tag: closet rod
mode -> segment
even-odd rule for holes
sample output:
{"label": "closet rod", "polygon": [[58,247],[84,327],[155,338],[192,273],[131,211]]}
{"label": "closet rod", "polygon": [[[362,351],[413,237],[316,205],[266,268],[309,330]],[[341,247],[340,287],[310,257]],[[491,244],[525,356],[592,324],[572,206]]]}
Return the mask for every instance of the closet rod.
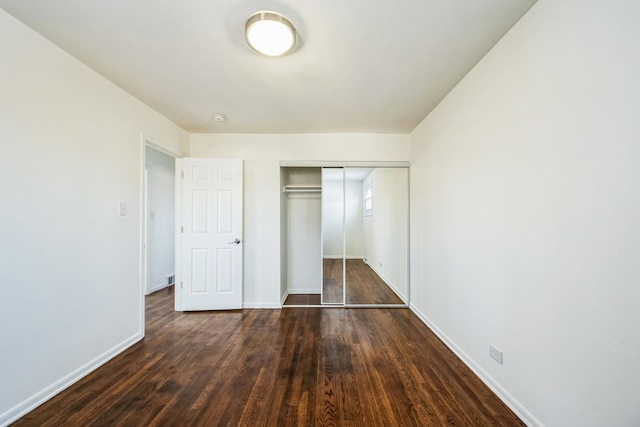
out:
{"label": "closet rod", "polygon": [[283,192],[286,193],[304,193],[321,192],[321,186],[284,186],[283,188]]}

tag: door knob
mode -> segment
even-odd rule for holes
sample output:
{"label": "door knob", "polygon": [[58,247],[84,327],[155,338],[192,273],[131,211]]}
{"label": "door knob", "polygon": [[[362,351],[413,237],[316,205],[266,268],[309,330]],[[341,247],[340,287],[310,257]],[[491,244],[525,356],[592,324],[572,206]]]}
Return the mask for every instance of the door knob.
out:
{"label": "door knob", "polygon": [[233,241],[228,243],[231,244],[240,244],[241,242],[241,240],[237,238]]}

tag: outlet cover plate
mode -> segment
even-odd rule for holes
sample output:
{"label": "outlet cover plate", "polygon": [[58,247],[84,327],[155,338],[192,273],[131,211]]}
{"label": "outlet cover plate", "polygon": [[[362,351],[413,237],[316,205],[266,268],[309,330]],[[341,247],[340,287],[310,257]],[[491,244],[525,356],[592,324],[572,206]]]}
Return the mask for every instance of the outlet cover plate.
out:
{"label": "outlet cover plate", "polygon": [[503,355],[502,351],[498,350],[498,349],[491,345],[489,347],[489,353],[490,357],[497,361],[498,363],[502,365],[503,363]]}

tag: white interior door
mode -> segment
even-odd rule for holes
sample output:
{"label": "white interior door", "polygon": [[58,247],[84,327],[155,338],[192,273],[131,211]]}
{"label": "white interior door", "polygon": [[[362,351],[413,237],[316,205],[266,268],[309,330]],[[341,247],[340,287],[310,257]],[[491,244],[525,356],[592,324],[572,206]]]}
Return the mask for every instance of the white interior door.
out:
{"label": "white interior door", "polygon": [[180,241],[181,307],[183,311],[196,310],[221,310],[242,308],[242,261],[243,257],[242,214],[243,190],[242,175],[242,159],[185,158],[181,160],[181,226]]}

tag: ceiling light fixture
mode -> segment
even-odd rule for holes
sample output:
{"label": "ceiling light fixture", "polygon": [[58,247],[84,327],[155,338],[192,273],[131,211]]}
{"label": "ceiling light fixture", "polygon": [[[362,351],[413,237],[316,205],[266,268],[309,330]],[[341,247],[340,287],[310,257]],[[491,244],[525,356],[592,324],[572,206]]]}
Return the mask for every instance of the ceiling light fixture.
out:
{"label": "ceiling light fixture", "polygon": [[216,113],[211,117],[217,122],[218,122],[222,123],[227,121],[227,117],[224,114]]}
{"label": "ceiling light fixture", "polygon": [[249,46],[256,51],[264,55],[274,57],[283,55],[288,52],[294,47],[296,40],[296,31],[292,23],[286,18],[278,13],[267,11],[254,13],[247,21],[245,27],[245,38]]}

